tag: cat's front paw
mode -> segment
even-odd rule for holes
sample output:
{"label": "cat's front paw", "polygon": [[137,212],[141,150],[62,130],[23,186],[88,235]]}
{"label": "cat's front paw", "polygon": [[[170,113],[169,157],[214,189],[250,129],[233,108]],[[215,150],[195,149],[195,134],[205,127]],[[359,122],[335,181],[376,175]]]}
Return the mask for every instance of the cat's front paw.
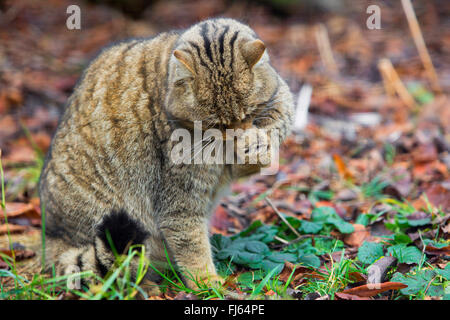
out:
{"label": "cat's front paw", "polygon": [[212,275],[207,275],[197,276],[197,277],[186,279],[186,285],[191,289],[195,290],[207,288],[216,287],[214,288],[221,287],[225,282],[225,280],[220,276],[216,274],[210,274]]}

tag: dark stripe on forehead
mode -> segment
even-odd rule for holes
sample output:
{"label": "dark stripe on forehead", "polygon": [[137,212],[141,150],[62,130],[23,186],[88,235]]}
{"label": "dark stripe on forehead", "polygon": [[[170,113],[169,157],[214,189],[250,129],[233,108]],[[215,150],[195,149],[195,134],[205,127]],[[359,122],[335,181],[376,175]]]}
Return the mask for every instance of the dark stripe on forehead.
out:
{"label": "dark stripe on forehead", "polygon": [[223,65],[224,67],[224,42],[225,36],[229,29],[229,26],[227,25],[224,30],[222,34],[219,37],[219,53],[222,67]]}
{"label": "dark stripe on forehead", "polygon": [[196,49],[199,61],[200,61],[200,64],[206,68],[211,72],[211,70],[207,64],[203,59],[201,53],[200,47],[195,43],[191,41],[189,41],[189,44],[193,46]]}
{"label": "dark stripe on forehead", "polygon": [[211,42],[209,38],[208,37],[208,24],[206,23],[205,22],[202,26],[201,31],[201,35],[203,39],[204,43],[204,46],[206,54],[211,62],[213,63],[213,60],[211,46]]}
{"label": "dark stripe on forehead", "polygon": [[230,63],[230,67],[233,67],[234,59],[234,44],[237,38],[239,31],[236,31],[233,35],[230,41],[230,45],[229,43],[230,49],[230,54],[231,58]]}

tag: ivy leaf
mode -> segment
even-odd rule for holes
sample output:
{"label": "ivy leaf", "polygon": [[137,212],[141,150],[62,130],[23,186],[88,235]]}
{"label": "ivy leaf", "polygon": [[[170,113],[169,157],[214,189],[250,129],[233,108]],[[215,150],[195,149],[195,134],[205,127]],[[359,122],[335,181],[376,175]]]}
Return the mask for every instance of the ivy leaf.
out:
{"label": "ivy leaf", "polygon": [[315,222],[326,222],[328,218],[332,217],[337,216],[337,214],[334,208],[325,206],[321,207],[319,207],[314,209],[312,212],[311,216],[311,220]]}
{"label": "ivy leaf", "polygon": [[309,254],[305,254],[307,255],[300,255],[298,259],[298,262],[301,263],[306,266],[310,266],[314,268],[319,268],[321,264],[319,257],[315,256],[317,255]]}
{"label": "ivy leaf", "polygon": [[330,224],[337,228],[341,233],[350,233],[354,232],[354,228],[352,224],[344,221],[336,212],[334,208],[325,206],[323,207],[319,207],[314,209],[311,216],[312,221],[318,223],[323,223]]}
{"label": "ivy leaf", "polygon": [[259,271],[248,271],[250,272],[245,272],[238,276],[237,281],[243,286],[250,288],[254,285],[254,282],[262,279],[263,277],[263,273]]}
{"label": "ivy leaf", "polygon": [[230,245],[231,243],[231,239],[220,234],[213,234],[215,235],[211,236],[210,241],[212,248],[213,253],[216,253],[223,249],[224,249]]}
{"label": "ivy leaf", "polygon": [[383,245],[379,243],[365,241],[358,250],[358,259],[362,262],[366,264],[371,264],[381,257],[383,256]]}
{"label": "ivy leaf", "polygon": [[400,244],[408,244],[412,242],[411,238],[407,235],[401,232],[399,232],[394,235],[394,239],[395,243]]}
{"label": "ivy leaf", "polygon": [[332,217],[327,220],[327,222],[330,224],[334,225],[339,231],[340,232],[346,234],[354,232],[355,230],[353,225],[345,221],[339,217],[339,218]]}
{"label": "ivy leaf", "polygon": [[[413,295],[418,294],[422,292],[429,296],[439,296],[444,295],[444,291],[441,285],[434,285],[430,284],[430,283],[435,275],[435,272],[432,270],[422,270],[413,275],[404,275],[398,272],[394,274],[391,281],[401,282],[409,286],[408,287],[400,290],[401,293],[405,295]],[[427,292],[423,292],[428,288]]]}
{"label": "ivy leaf", "polygon": [[388,248],[388,253],[394,257],[397,258],[399,263],[413,264],[414,263],[419,264],[421,260],[422,256],[422,252],[416,247],[412,246],[407,246],[404,244],[399,244]]}
{"label": "ivy leaf", "polygon": [[301,220],[301,224],[299,228],[297,229],[301,232],[305,234],[317,234],[323,228],[323,224],[318,222],[314,222],[303,220]]}
{"label": "ivy leaf", "polygon": [[263,255],[266,255],[271,252],[270,251],[269,247],[264,243],[259,241],[248,241],[247,243],[246,241],[245,249],[250,252],[253,253],[255,253]]}
{"label": "ivy leaf", "polygon": [[237,264],[246,265],[255,264],[260,262],[263,260],[264,256],[260,254],[257,254],[249,252],[244,251],[242,252],[233,252],[232,257],[231,257],[233,262]]}
{"label": "ivy leaf", "polygon": [[297,259],[297,257],[295,254],[291,253],[286,253],[274,252],[266,257],[266,259],[270,260],[277,263],[283,263],[283,265],[285,261],[288,261],[292,263],[295,263]]}
{"label": "ivy leaf", "polygon": [[447,264],[445,268],[441,270],[440,269],[436,269],[437,273],[442,276],[445,280],[450,280],[450,264]]}

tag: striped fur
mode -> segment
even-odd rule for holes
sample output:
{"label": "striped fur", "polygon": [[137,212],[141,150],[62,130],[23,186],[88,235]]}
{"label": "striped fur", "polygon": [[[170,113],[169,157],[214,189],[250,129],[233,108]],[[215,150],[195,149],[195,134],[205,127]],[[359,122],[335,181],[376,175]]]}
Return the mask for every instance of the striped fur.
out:
{"label": "striped fur", "polygon": [[[47,264],[55,264],[62,274],[70,265],[77,265],[83,270],[92,270],[102,275],[114,264],[114,257],[102,237],[107,225],[111,227],[111,221],[133,221],[128,229],[115,229],[119,245],[123,249],[128,236],[130,243],[141,242],[145,245],[148,257],[152,262],[165,261],[162,242],[168,248],[171,258],[183,269],[200,278],[216,276],[208,239],[208,219],[213,208],[232,179],[248,173],[248,168],[243,165],[173,165],[168,161],[173,142],[169,138],[173,130],[200,119],[205,125],[222,129],[251,120],[256,127],[281,129],[281,140],[289,133],[293,108],[292,96],[286,84],[270,65],[268,55],[262,43],[249,27],[230,19],[215,19],[202,22],[184,31],[163,33],[151,39],[136,39],[122,42],[102,51],[86,70],[70,99],[52,142],[40,180],[40,197],[46,213]],[[186,278],[187,285],[194,287],[194,283]],[[120,220],[113,212],[121,212]],[[134,227],[139,236],[131,232]]]}

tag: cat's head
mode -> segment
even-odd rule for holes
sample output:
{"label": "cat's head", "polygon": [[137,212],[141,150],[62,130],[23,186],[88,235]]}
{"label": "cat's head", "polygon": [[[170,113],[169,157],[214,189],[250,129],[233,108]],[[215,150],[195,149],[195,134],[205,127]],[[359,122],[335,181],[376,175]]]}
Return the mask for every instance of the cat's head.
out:
{"label": "cat's head", "polygon": [[166,101],[166,108],[169,114],[177,119],[189,122],[201,121],[204,129],[211,127],[225,128],[237,123],[251,120],[261,105],[270,100],[278,88],[278,77],[269,63],[269,58],[264,44],[249,27],[231,19],[215,19],[196,24],[181,35],[174,48],[169,62],[168,93]]}

